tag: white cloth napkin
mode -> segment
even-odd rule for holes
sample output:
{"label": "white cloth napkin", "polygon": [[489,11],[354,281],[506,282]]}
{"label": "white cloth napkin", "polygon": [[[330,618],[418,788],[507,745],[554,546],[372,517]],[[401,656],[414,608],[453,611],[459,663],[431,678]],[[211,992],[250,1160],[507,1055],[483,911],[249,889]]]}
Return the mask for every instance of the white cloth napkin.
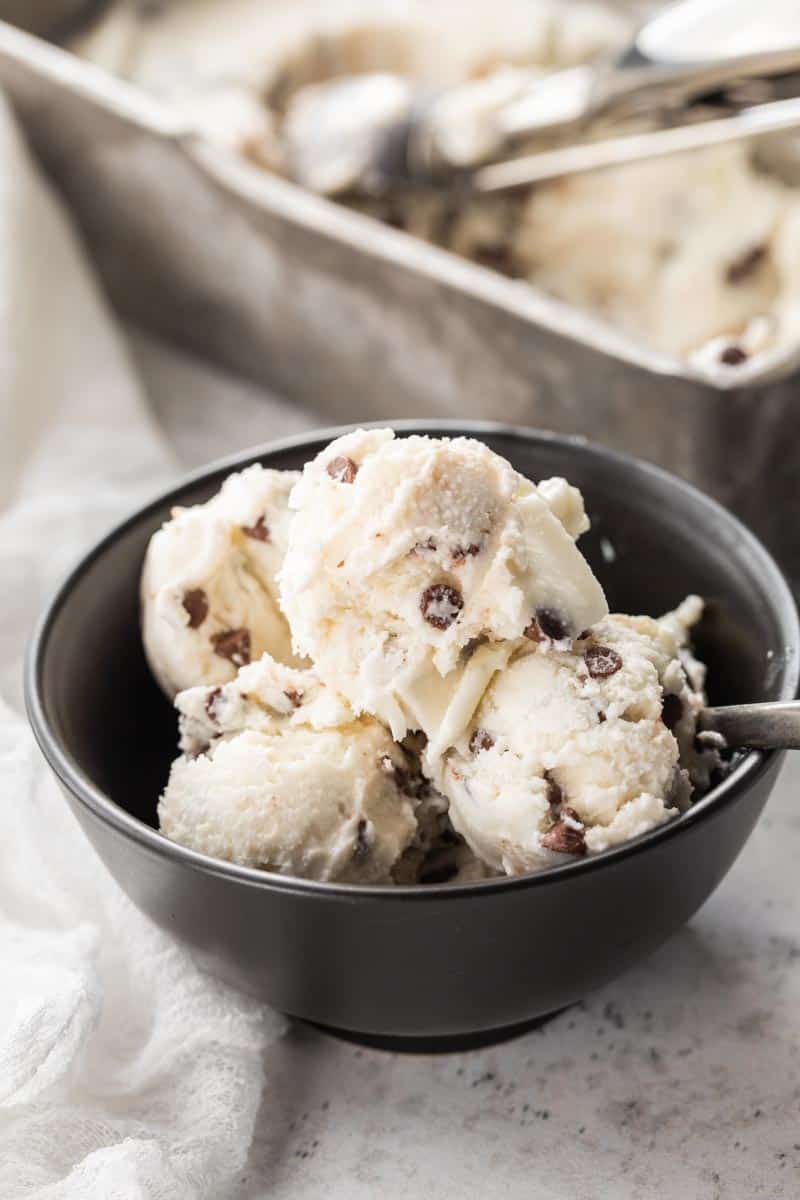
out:
{"label": "white cloth napkin", "polygon": [[149,414],[124,344],[98,292],[67,219],[30,161],[8,112],[0,103],[0,626],[0,1196],[5,1200],[164,1200],[223,1199],[245,1162],[262,1090],[262,1050],[283,1029],[281,1020],[201,973],[182,950],[140,915],[105,872],[65,805],[28,731],[21,707],[20,673],[29,627],[58,576],[95,536],[175,472],[178,466]]}

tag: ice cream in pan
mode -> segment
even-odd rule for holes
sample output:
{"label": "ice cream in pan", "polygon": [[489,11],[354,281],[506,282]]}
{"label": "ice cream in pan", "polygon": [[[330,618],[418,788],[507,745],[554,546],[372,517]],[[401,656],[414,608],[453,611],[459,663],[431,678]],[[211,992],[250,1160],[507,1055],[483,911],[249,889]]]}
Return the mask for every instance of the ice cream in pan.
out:
{"label": "ice cream in pan", "polygon": [[[714,378],[731,381],[754,359],[762,369],[783,359],[800,340],[798,293],[798,142],[790,132],[747,144],[711,147],[676,159],[647,162],[556,180],[513,195],[487,197],[445,188],[400,188],[370,198],[340,197],[371,216],[595,315],[660,351],[683,358]],[[110,6],[108,14],[76,47],[77,51],[131,77],[144,87],[175,100],[195,128],[273,173],[292,176],[292,157],[313,158],[326,110],[315,105],[315,121],[298,121],[314,92],[350,79],[352,101],[338,91],[338,103],[351,110],[354,127],[371,125],[362,88],[389,78],[412,105],[429,90],[475,80],[504,91],[519,70],[548,75],[620,53],[634,33],[628,6],[527,0],[503,0],[491,5],[458,5],[427,0],[398,5],[353,0],[348,6],[295,4],[291,15],[272,11],[266,21],[260,0],[239,0],[236,21],[231,23],[225,3],[198,5],[185,1],[165,6],[163,14],[132,13],[132,5]],[[612,123],[600,135],[626,130]],[[304,145],[303,126],[314,136]],[[125,24],[125,37],[111,35]],[[708,116],[720,112],[712,101]]]}
{"label": "ice cream in pan", "polygon": [[[662,619],[609,614],[602,589],[575,541],[589,525],[579,492],[562,479],[531,484],[489,448],[471,439],[396,438],[390,430],[358,430],[329,445],[298,477],[253,468],[226,482],[218,498],[189,512],[199,527],[166,572],[160,540],[175,539],[182,513],[154,537],[145,568],[144,626],[149,658],[160,680],[193,685],[179,692],[180,750],[158,810],[165,835],[213,856],[286,874],[356,883],[425,883],[521,873],[595,853],[649,830],[685,810],[719,764],[717,750],[696,737],[696,715],[703,704],[704,669],[691,653],[690,634],[703,609],[696,596]],[[269,585],[250,591],[250,571],[238,564],[242,522],[255,520],[255,508],[232,503],[251,488],[279,534],[270,544]],[[217,626],[235,617],[261,658],[238,663],[216,653]],[[195,624],[181,596],[189,583],[211,595],[205,621]],[[213,556],[194,553],[220,534],[227,550]],[[163,663],[177,627],[187,649]],[[293,654],[304,668],[280,664]],[[158,577],[166,593],[147,583]]]}

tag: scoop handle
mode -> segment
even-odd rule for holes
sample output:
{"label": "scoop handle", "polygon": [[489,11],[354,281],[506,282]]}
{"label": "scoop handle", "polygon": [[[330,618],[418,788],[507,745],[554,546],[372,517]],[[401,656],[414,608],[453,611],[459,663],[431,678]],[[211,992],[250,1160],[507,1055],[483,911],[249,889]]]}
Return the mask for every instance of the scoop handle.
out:
{"label": "scoop handle", "polygon": [[731,748],[743,747],[765,749],[800,749],[800,700],[758,703],[703,709],[699,716],[698,729],[702,731],[711,731],[721,734]]}

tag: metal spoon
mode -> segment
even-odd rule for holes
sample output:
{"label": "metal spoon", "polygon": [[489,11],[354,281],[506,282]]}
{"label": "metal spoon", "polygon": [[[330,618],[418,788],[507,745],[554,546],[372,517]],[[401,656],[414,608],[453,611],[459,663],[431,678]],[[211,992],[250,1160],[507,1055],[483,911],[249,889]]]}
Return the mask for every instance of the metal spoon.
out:
{"label": "metal spoon", "polygon": [[505,192],[569,175],[580,174],[600,169],[675,155],[732,142],[747,140],[800,128],[800,97],[757,105],[729,117],[672,128],[614,138],[541,152],[481,167],[466,177],[463,182],[470,190],[482,193]]}
{"label": "metal spoon", "polygon": [[545,76],[536,70],[509,68],[446,91],[423,90],[412,81],[388,73],[340,78],[300,90],[288,109],[283,129],[290,172],[305,187],[324,194],[383,191],[413,180],[449,179],[497,157],[523,139],[583,129],[594,117],[669,110],[680,113],[700,97],[746,79],[763,79],[800,69],[800,30],[788,8],[792,0],[752,0],[685,0],[643,25],[625,51],[611,62],[595,67],[578,67]]}
{"label": "metal spoon", "polygon": [[[700,97],[705,97],[746,80],[765,79],[796,71],[800,65],[800,35],[796,5],[787,0],[686,0],[672,5],[640,27],[629,46],[611,62],[559,72],[546,77],[529,93],[498,114],[497,125],[506,139],[557,131],[557,88],[563,108],[560,124],[586,124],[590,118],[601,115],[618,117],[667,109],[677,113]],[[567,83],[573,92],[572,112],[568,95]]]}
{"label": "metal spoon", "polygon": [[800,700],[793,701],[756,703],[705,709],[699,713],[697,731],[721,734],[729,748],[786,749],[800,749]]}

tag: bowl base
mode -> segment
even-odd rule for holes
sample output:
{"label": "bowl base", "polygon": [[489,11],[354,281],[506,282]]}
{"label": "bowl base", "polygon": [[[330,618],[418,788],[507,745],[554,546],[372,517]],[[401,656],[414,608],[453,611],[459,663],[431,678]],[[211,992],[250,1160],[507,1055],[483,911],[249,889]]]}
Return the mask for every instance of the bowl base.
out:
{"label": "bowl base", "polygon": [[363,1033],[342,1029],[313,1022],[308,1022],[313,1028],[347,1042],[370,1048],[395,1053],[418,1054],[441,1054],[471,1051],[510,1040],[541,1027],[567,1009],[561,1008],[550,1013],[518,1023],[475,1033],[425,1036],[399,1036]]}

